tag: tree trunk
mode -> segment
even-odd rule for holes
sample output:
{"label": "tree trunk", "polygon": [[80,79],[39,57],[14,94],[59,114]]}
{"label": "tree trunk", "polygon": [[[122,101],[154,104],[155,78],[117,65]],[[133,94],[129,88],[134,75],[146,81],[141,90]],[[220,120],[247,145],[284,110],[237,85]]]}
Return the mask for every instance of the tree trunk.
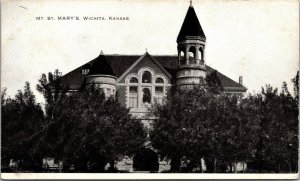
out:
{"label": "tree trunk", "polygon": [[37,157],[39,158],[34,159],[32,165],[33,168],[31,169],[34,170],[36,172],[42,172],[43,168],[43,158]]}
{"label": "tree trunk", "polygon": [[17,169],[17,170],[21,171],[24,170],[24,160],[22,159],[20,159],[19,162]]}
{"label": "tree trunk", "polygon": [[215,158],[214,161],[214,173],[216,173],[217,162],[217,158]]}
{"label": "tree trunk", "polygon": [[60,160],[58,160],[58,172],[61,173],[62,171],[62,161]]}
{"label": "tree trunk", "polygon": [[110,166],[108,170],[110,171],[108,172],[114,172],[116,170],[115,165],[115,164],[114,160],[112,160],[109,162]]}
{"label": "tree trunk", "polygon": [[66,160],[63,160],[62,163],[63,163],[62,166],[62,171],[65,173],[70,171],[71,164]]}
{"label": "tree trunk", "polygon": [[179,172],[181,163],[180,162],[180,158],[175,156],[171,159],[171,167],[170,171],[173,172]]}
{"label": "tree trunk", "polygon": [[234,162],[234,172],[237,173],[237,162]]}
{"label": "tree trunk", "polygon": [[232,173],[233,172],[232,167],[232,162],[230,160],[230,173]]}
{"label": "tree trunk", "polygon": [[203,173],[202,162],[202,157],[200,160],[200,172]]}

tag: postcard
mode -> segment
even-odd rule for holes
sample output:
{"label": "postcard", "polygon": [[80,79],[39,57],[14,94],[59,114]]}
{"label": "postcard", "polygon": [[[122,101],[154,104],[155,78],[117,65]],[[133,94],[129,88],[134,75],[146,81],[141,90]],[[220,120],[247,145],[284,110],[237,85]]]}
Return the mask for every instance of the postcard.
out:
{"label": "postcard", "polygon": [[299,131],[298,111],[299,93],[299,3],[295,0],[260,1],[256,0],[166,0],[162,1],[136,0],[67,0],[63,1],[1,0],[1,127],[1,178],[6,179],[225,179],[298,179]]}

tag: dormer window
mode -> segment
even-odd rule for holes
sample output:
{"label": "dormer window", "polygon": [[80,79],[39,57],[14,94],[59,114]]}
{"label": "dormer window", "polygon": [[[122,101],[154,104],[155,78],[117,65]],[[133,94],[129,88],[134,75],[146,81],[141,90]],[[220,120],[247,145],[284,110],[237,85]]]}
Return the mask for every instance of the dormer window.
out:
{"label": "dormer window", "polygon": [[87,74],[89,73],[89,69],[82,69],[82,74],[86,75]]}

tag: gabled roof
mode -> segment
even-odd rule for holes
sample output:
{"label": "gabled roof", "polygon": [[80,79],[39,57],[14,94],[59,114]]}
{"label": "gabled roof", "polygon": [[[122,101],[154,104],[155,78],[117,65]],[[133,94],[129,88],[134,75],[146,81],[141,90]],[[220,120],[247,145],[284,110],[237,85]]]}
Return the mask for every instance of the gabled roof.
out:
{"label": "gabled roof", "polygon": [[194,36],[206,39],[206,37],[202,28],[200,24],[194,9],[191,5],[188,10],[184,20],[180,31],[177,38],[177,43],[183,40],[188,36]]}
{"label": "gabled roof", "polygon": [[[102,55],[79,67],[61,77],[61,81],[68,89],[75,90],[79,89],[82,85],[84,83],[85,75],[82,74],[82,69],[86,67],[97,67],[101,69],[102,61],[104,57],[106,61],[103,67],[110,67],[112,71],[116,77],[120,77],[128,69],[140,58],[145,55],[140,56],[138,55],[120,55],[116,54],[114,55]],[[176,72],[178,67],[177,56],[175,55],[153,55],[147,54],[157,61],[173,78],[176,76]],[[224,89],[230,91],[246,91],[245,87],[219,72],[217,74],[219,78]],[[214,70],[214,69],[206,65],[208,72]],[[100,63],[95,63],[99,60]],[[103,71],[98,71],[102,74]]]}
{"label": "gabled roof", "polygon": [[159,63],[158,62],[158,61],[154,59],[154,57],[152,56],[147,52],[143,55],[130,66],[118,79],[117,81],[121,80],[128,72],[132,69],[141,61],[146,57],[148,57],[152,60],[154,64],[156,64],[161,71],[163,71],[168,78],[170,78],[173,76]]}

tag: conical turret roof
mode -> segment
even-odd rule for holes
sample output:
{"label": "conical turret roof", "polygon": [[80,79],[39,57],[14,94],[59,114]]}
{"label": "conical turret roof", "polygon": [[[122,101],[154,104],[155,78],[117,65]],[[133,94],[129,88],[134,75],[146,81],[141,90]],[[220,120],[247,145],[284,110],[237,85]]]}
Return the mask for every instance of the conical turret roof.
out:
{"label": "conical turret roof", "polygon": [[185,18],[178,36],[177,39],[177,43],[183,40],[188,36],[198,36],[198,37],[206,39],[206,37],[200,24],[195,11],[193,7],[194,6],[190,6],[188,10]]}
{"label": "conical turret roof", "polygon": [[104,56],[102,52],[95,60],[95,62],[92,66],[89,72],[89,75],[96,75],[100,74],[105,75],[110,75],[115,76],[115,74],[110,65],[107,61],[105,55]]}

